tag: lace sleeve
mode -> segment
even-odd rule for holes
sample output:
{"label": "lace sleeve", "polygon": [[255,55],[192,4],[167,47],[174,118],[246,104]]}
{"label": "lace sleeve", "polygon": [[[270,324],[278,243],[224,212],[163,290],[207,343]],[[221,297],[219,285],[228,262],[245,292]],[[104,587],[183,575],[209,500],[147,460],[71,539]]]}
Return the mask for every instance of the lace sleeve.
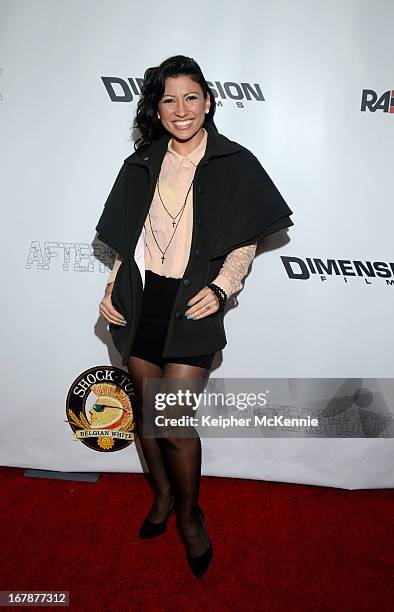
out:
{"label": "lace sleeve", "polygon": [[255,256],[257,242],[246,246],[235,249],[228,254],[220,270],[219,275],[215,278],[213,282],[222,288],[226,293],[228,297],[243,287],[242,282],[248,271],[249,267]]}
{"label": "lace sleeve", "polygon": [[112,282],[114,282],[117,272],[120,266],[123,261],[123,259],[117,252],[113,267],[107,281],[107,285]]}

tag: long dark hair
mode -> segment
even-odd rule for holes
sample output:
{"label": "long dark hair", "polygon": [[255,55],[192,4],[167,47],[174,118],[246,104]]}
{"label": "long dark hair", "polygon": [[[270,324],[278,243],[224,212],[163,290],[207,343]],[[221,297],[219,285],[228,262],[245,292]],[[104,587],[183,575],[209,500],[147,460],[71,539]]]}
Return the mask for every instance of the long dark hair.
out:
{"label": "long dark hair", "polygon": [[212,91],[208,85],[200,68],[196,61],[192,58],[182,55],[176,55],[165,60],[157,67],[150,67],[146,69],[143,82],[141,89],[141,95],[137,105],[137,110],[133,128],[137,128],[141,135],[134,144],[134,150],[140,151],[146,148],[154,141],[161,137],[166,131],[157,115],[158,104],[164,93],[165,89],[165,81],[167,77],[172,77],[180,75],[186,75],[201,86],[205,99],[209,94],[211,103],[209,112],[205,116],[204,125],[209,122],[217,130],[213,120],[216,106]]}

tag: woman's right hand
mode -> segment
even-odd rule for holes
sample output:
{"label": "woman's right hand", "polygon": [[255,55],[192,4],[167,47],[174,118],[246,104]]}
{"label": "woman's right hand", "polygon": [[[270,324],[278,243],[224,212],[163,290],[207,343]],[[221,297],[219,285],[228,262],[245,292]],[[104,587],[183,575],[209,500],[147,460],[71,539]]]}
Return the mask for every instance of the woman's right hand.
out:
{"label": "woman's right hand", "polygon": [[100,314],[107,322],[118,325],[126,325],[126,321],[124,318],[114,307],[111,300],[112,289],[114,284],[114,282],[107,284],[104,296],[99,306],[99,310]]}

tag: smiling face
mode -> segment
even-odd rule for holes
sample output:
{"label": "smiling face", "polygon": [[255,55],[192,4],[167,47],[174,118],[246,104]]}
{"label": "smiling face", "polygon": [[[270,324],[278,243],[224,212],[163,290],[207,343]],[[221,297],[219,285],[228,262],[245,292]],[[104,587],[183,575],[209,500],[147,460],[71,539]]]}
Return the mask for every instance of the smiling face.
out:
{"label": "smiling face", "polygon": [[202,128],[205,118],[206,113],[208,113],[210,108],[210,99],[209,95],[205,99],[200,85],[186,75],[180,75],[176,77],[167,77],[165,81],[165,90],[163,95],[158,104],[158,116],[163,126],[172,136],[174,149],[183,154],[190,152],[198,145],[203,136]]}

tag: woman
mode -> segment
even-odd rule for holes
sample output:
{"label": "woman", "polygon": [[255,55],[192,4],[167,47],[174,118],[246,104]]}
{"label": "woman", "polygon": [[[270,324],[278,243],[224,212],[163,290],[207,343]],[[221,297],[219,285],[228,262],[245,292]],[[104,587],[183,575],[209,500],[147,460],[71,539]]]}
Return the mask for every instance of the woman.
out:
{"label": "woman", "polygon": [[143,378],[160,378],[176,386],[181,378],[200,392],[206,382],[215,352],[227,344],[223,324],[224,307],[230,295],[239,290],[255,253],[257,240],[263,236],[293,224],[289,217],[292,212],[256,158],[248,149],[218,133],[213,121],[215,109],[214,97],[197,63],[191,58],[178,55],[145,72],[135,123],[142,136],[135,144],[135,152],[124,161],[96,228],[101,239],[117,251],[116,258],[99,311],[108,322],[114,343],[127,366],[136,391],[135,419],[138,436],[155,488],[153,504],[140,529],[140,538],[159,536],[164,531],[175,501],[177,524],[185,547],[190,568],[200,578],[209,566],[213,552],[199,500],[201,465],[201,441],[194,427],[169,431],[159,437],[144,435],[143,418],[153,409],[143,392]]}

